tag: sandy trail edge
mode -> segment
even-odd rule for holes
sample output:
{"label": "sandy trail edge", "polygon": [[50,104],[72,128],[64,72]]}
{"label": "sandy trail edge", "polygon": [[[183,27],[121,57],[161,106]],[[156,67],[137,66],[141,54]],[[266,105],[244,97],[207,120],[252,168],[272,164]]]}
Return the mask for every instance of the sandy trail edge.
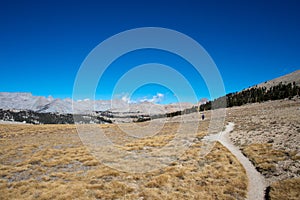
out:
{"label": "sandy trail edge", "polygon": [[204,138],[206,140],[217,140],[231,152],[243,166],[246,171],[247,176],[249,181],[247,199],[250,200],[264,200],[265,198],[265,190],[267,186],[267,183],[264,177],[258,172],[254,166],[248,159],[248,158],[243,155],[239,148],[234,145],[229,138],[229,133],[233,130],[234,124],[234,123],[229,122],[229,124],[227,125],[225,130],[218,134],[212,135],[210,135]]}

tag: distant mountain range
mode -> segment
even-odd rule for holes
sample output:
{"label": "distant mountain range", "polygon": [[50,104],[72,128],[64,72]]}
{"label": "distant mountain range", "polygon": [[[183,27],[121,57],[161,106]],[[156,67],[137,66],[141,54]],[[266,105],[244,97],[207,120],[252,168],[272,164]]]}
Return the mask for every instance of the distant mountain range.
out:
{"label": "distant mountain range", "polygon": [[55,99],[52,97],[34,96],[30,93],[22,93],[18,92],[14,93],[4,92],[0,92],[0,109],[7,110],[29,110],[40,113],[52,113],[69,114],[73,113],[72,105],[74,103],[75,113],[84,114],[90,113],[92,111],[109,111],[115,113],[125,113],[154,114],[159,114],[173,112],[190,108],[195,105],[189,103],[177,103],[165,105],[162,105],[149,102],[133,103],[128,103],[120,99],[111,100],[85,100],[73,101],[69,98],[65,99]]}

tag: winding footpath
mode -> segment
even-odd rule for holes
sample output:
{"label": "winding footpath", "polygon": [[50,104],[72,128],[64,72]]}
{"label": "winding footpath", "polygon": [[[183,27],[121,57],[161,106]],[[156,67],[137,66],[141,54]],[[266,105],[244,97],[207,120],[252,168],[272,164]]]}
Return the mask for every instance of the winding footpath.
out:
{"label": "winding footpath", "polygon": [[249,181],[247,199],[250,200],[264,200],[265,198],[265,190],[267,186],[267,183],[264,177],[259,173],[251,162],[250,162],[248,158],[243,155],[239,148],[234,145],[229,138],[229,134],[233,129],[234,125],[235,124],[230,122],[226,127],[225,131],[223,131],[219,134],[214,135],[210,135],[204,138],[204,139],[209,140],[214,140],[218,141],[230,151],[237,159],[243,166],[246,171],[247,176]]}

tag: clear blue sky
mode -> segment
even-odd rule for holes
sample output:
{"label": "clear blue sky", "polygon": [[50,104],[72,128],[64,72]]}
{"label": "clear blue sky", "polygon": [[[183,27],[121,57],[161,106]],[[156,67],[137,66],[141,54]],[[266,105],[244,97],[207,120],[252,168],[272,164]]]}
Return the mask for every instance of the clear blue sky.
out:
{"label": "clear blue sky", "polygon": [[[145,1],[76,1],[57,0],[29,1],[1,0],[0,5],[0,65],[1,69],[0,92],[30,92],[34,95],[51,96],[58,98],[71,97],[76,74],[82,62],[91,50],[102,41],[115,34],[129,29],[141,27],[162,27],[177,30],[193,38],[203,46],[214,60],[221,74],[224,81],[226,92],[234,92],[255,84],[292,72],[300,68],[300,1],[295,0],[269,1],[196,1],[157,0]],[[171,65],[179,70],[183,66],[181,73],[188,77],[196,91],[198,97],[209,97],[202,82],[197,82],[200,77],[194,77],[192,71],[186,70],[188,64],[172,55],[165,52],[153,51],[145,51],[141,52],[135,52],[123,59],[128,66],[145,62],[154,61]],[[98,98],[106,99],[110,97],[113,85],[128,68],[120,68],[112,66],[103,80],[107,87],[96,94]],[[171,98],[172,94],[165,88],[155,86],[147,87],[136,92],[135,99],[150,98],[162,92],[166,97]],[[124,63],[116,66],[125,66]]]}

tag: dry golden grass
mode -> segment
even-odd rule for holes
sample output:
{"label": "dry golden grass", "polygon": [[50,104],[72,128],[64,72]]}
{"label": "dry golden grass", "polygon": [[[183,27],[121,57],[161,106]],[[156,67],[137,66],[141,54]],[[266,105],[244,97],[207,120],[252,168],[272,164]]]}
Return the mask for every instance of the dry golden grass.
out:
{"label": "dry golden grass", "polygon": [[[69,125],[0,125],[0,199],[140,199],[244,199],[247,191],[247,178],[244,170],[237,160],[221,144],[217,143],[209,154],[204,159],[199,156],[202,144],[200,138],[204,136],[208,123],[204,121],[199,128],[196,141],[179,159],[162,169],[151,172],[138,174],[122,172],[105,166],[96,160],[82,144],[76,132],[75,126]],[[115,125],[102,125],[107,135],[118,141],[122,148],[131,151],[145,147],[158,148],[164,145],[174,137],[175,123],[165,124],[164,129],[155,136],[139,139],[127,136]]]}
{"label": "dry golden grass", "polygon": [[292,155],[292,153],[281,150],[277,150],[272,147],[272,144],[253,144],[246,146],[242,148],[242,152],[247,156],[257,169],[260,172],[264,175],[268,175],[272,170],[274,172],[276,169],[276,163],[278,163],[278,161],[283,161],[287,159],[288,159],[289,155]]}
{"label": "dry golden grass", "polygon": [[271,184],[269,193],[268,198],[268,199],[273,200],[280,200],[285,199],[294,200],[298,200],[300,197],[300,178],[292,178],[294,179],[289,179],[281,181],[276,182],[272,184]]}

